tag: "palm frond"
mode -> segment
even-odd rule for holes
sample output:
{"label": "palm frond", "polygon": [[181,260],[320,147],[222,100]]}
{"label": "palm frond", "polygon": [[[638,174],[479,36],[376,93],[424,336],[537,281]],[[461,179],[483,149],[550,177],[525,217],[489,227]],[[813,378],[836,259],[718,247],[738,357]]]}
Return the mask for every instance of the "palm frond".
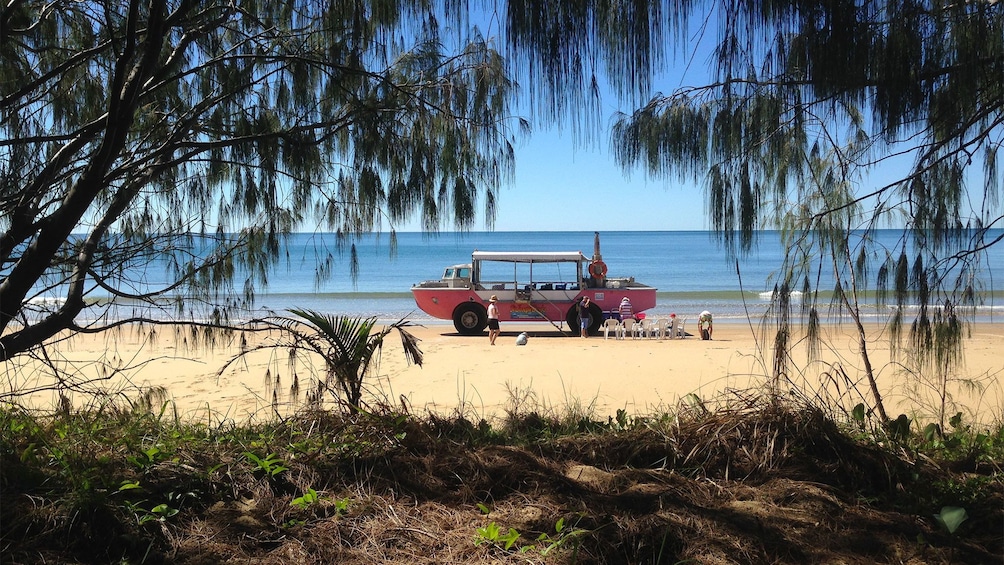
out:
{"label": "palm frond", "polygon": [[297,353],[305,352],[317,355],[324,362],[324,377],[316,379],[316,387],[307,387],[310,402],[319,402],[325,393],[329,392],[353,410],[360,410],[365,381],[383,346],[385,337],[395,329],[400,332],[406,358],[409,364],[422,365],[423,355],[418,346],[419,339],[405,330],[410,325],[404,318],[381,329],[376,329],[377,318],[373,317],[358,317],[326,314],[308,309],[289,309],[291,316],[275,316],[256,321],[264,330],[276,330],[280,335],[275,342],[242,348],[242,352],[227,364],[251,352],[272,348],[285,348],[289,350],[290,371],[295,377],[294,385],[290,390],[291,396],[297,396],[302,389],[296,375]]}
{"label": "palm frond", "polygon": [[412,324],[403,319],[390,326],[398,331],[402,340],[402,344],[406,359],[409,364],[414,364],[420,367],[423,365],[424,355],[418,345],[420,339],[405,329]]}

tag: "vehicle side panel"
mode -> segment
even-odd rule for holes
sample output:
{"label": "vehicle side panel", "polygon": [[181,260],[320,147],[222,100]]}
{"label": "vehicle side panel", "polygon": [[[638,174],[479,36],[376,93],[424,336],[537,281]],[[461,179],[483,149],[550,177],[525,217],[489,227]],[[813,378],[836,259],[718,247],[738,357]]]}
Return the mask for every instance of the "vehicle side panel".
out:
{"label": "vehicle side panel", "polygon": [[454,311],[459,304],[470,301],[482,303],[487,307],[487,300],[483,300],[473,291],[467,288],[413,288],[413,294],[419,308],[431,316],[436,318],[449,320],[453,318]]}
{"label": "vehicle side panel", "polygon": [[569,291],[515,291],[511,290],[477,291],[460,288],[412,288],[418,306],[429,315],[441,319],[452,319],[455,308],[462,303],[470,301],[478,302],[487,307],[489,299],[493,294],[499,297],[498,307],[501,321],[545,321],[564,322],[568,310],[583,296],[589,296],[594,303],[606,313],[617,311],[622,297],[627,296],[631,301],[635,312],[642,312],[656,306],[656,289],[648,287],[622,289],[591,288]]}

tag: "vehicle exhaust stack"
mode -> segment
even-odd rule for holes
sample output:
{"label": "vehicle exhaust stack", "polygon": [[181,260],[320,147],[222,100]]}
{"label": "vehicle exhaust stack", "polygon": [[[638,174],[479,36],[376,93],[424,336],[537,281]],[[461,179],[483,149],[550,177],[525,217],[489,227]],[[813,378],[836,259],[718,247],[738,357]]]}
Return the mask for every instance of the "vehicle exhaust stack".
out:
{"label": "vehicle exhaust stack", "polygon": [[602,260],[600,249],[599,231],[594,233],[594,251],[591,262],[588,269],[590,275],[594,282],[593,286],[601,288],[605,286],[605,276],[607,272],[607,268],[605,264]]}

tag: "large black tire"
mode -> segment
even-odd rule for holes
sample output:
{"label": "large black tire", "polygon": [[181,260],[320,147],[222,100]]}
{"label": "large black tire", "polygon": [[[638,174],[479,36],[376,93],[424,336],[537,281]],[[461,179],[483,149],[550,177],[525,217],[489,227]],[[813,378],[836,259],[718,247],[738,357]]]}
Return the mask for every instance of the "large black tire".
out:
{"label": "large black tire", "polygon": [[597,335],[604,322],[602,309],[594,303],[590,303],[589,307],[590,315],[590,324],[588,331],[590,335]]}
{"label": "large black tire", "polygon": [[487,311],[482,305],[475,302],[467,302],[460,305],[454,310],[453,317],[454,325],[458,332],[463,335],[476,335],[482,333],[487,326]]}
{"label": "large black tire", "polygon": [[578,308],[576,304],[573,304],[566,313],[566,322],[568,325],[570,330],[574,336],[579,336],[579,327]]}
{"label": "large black tire", "polygon": [[[599,331],[604,321],[602,309],[594,303],[589,304],[590,320],[590,325],[587,332],[591,335],[596,335]],[[566,313],[566,322],[574,336],[578,336],[580,328],[577,305],[573,305]]]}

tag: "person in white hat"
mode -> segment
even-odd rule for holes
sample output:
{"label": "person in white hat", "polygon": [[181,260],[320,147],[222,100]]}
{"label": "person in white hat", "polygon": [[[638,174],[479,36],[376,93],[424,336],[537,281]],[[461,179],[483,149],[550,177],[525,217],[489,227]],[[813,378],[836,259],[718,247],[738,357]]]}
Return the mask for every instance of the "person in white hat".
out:
{"label": "person in white hat", "polygon": [[712,314],[707,310],[703,310],[699,316],[699,329],[702,340],[711,340],[713,332],[713,321]]}
{"label": "person in white hat", "polygon": [[495,345],[496,339],[500,333],[499,313],[497,304],[498,300],[497,295],[492,295],[490,298],[489,304],[487,311],[490,345]]}
{"label": "person in white hat", "polygon": [[622,299],[618,309],[618,312],[622,321],[626,320],[630,318],[634,318],[633,307],[631,303],[629,298],[626,296],[622,298]]}

